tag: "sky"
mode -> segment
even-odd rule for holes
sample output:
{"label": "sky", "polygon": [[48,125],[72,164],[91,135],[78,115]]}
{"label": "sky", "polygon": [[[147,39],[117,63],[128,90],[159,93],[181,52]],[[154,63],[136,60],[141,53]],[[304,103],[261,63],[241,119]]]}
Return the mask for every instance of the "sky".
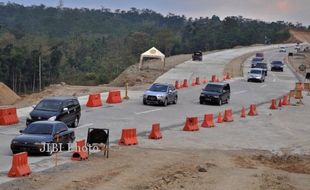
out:
{"label": "sky", "polygon": [[[91,8],[99,9],[103,7],[113,10],[117,9],[128,10],[132,7],[142,9],[146,8],[151,9],[164,15],[171,13],[179,15],[184,15],[187,17],[199,18],[200,17],[211,17],[212,15],[216,15],[223,19],[225,16],[242,16],[246,18],[257,19],[265,21],[285,21],[294,23],[298,22],[306,26],[310,26],[310,0],[64,0],[64,7]],[[43,4],[47,6],[57,6],[59,1],[60,0],[11,0],[10,2],[26,5],[38,5]],[[0,0],[0,2],[9,2]]]}

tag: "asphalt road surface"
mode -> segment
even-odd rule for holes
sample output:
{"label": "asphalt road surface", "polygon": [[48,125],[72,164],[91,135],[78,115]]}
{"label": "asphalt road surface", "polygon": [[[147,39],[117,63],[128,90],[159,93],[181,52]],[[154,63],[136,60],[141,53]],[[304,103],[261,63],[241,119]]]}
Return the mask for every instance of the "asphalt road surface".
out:
{"label": "asphalt road surface", "polygon": [[[104,106],[96,108],[90,108],[82,107],[82,116],[79,127],[75,129],[77,139],[86,138],[88,127],[105,128],[110,129],[110,141],[116,144],[121,134],[122,128],[137,128],[140,137],[144,137],[150,130],[153,123],[160,123],[162,130],[166,130],[176,128],[182,129],[184,123],[187,116],[198,116],[201,120],[204,114],[209,113],[217,114],[219,111],[223,111],[227,108],[232,108],[234,112],[240,111],[242,106],[249,107],[251,103],[260,104],[266,102],[270,102],[271,99],[279,97],[289,92],[294,86],[296,79],[291,71],[286,67],[284,72],[269,72],[265,82],[263,83],[249,83],[243,78],[236,78],[228,81],[231,86],[231,99],[229,104],[225,104],[221,106],[211,105],[199,105],[199,96],[203,85],[188,88],[179,90],[179,99],[177,105],[169,105],[168,107],[154,106],[146,106],[142,104],[142,94],[120,104],[114,105],[110,105],[104,104]],[[19,130],[24,128],[25,124],[25,118],[22,118],[20,124],[8,127],[4,127],[0,128],[0,137],[1,141],[0,148],[0,183],[9,180],[6,176],[11,164],[12,154],[10,150],[10,141],[17,135]],[[53,157],[39,156],[31,156],[29,159],[33,171],[40,171],[53,166],[54,162]],[[268,64],[273,60],[283,60],[286,55],[285,53],[279,53],[277,48],[276,50],[269,50],[265,52],[265,59]],[[216,53],[217,62],[221,62],[222,57],[225,64],[235,56],[228,58],[229,51],[223,51],[221,55],[220,51]],[[59,156],[59,163],[70,162],[71,153],[61,153]],[[246,77],[250,59],[245,62],[244,72]],[[218,71],[219,68],[215,67],[213,72],[209,68],[208,73],[222,73],[223,70]],[[160,79],[163,83],[165,78],[167,78],[167,82],[171,81],[173,77],[166,76]],[[208,62],[208,57],[205,56],[202,64]],[[199,70],[199,76],[203,76],[203,71]],[[196,78],[192,73],[189,77]],[[211,78],[209,74],[206,77]],[[234,55],[234,51],[230,51]],[[176,77],[181,75],[173,75]],[[178,79],[183,80],[183,77]]]}

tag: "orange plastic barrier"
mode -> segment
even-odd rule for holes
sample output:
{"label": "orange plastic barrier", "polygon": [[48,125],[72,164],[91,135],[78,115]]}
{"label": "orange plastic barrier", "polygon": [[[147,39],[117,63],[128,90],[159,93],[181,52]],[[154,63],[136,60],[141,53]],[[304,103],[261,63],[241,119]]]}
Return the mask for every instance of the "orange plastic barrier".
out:
{"label": "orange plastic barrier", "polygon": [[204,120],[201,126],[202,127],[206,128],[210,128],[215,127],[214,122],[213,114],[205,114],[204,116]]}
{"label": "orange plastic barrier", "polygon": [[272,99],[272,100],[271,104],[270,109],[274,110],[277,109],[276,100],[277,99]]}
{"label": "orange plastic barrier", "polygon": [[75,151],[72,155],[71,160],[79,161],[88,159],[88,150],[87,148],[85,139],[80,140],[76,141],[76,149]]}
{"label": "orange plastic barrier", "polygon": [[0,125],[9,125],[19,123],[19,120],[17,116],[16,109],[15,107],[6,106],[2,106],[1,108],[0,106]]}
{"label": "orange plastic barrier", "polygon": [[227,72],[226,74],[226,78],[227,80],[231,79],[230,73]]}
{"label": "orange plastic barrier", "polygon": [[256,108],[256,104],[252,104],[251,103],[250,108],[248,115],[250,116],[254,116],[258,115]]}
{"label": "orange plastic barrier", "polygon": [[197,131],[199,130],[198,121],[198,117],[187,117],[185,125],[183,129],[185,131]]}
{"label": "orange plastic barrier", "polygon": [[160,124],[158,123],[152,125],[152,130],[149,136],[149,139],[161,139],[162,137],[162,135],[160,131]]}
{"label": "orange plastic barrier", "polygon": [[282,102],[283,107],[284,106],[289,105],[288,98],[288,96],[284,96]]}
{"label": "orange plastic barrier", "polygon": [[216,78],[215,82],[220,82],[219,78]]}
{"label": "orange plastic barrier", "polygon": [[100,93],[95,93],[97,94],[93,94],[89,95],[87,104],[85,105],[88,107],[98,107],[102,106],[101,96]]}
{"label": "orange plastic barrier", "polygon": [[296,82],[295,86],[295,90],[300,91],[304,90],[303,89],[303,83],[301,82]]}
{"label": "orange plastic barrier", "polygon": [[195,86],[196,85],[196,81],[193,79],[191,83],[191,86]]}
{"label": "orange plastic barrier", "polygon": [[175,81],[175,87],[176,89],[180,89],[179,81]]}
{"label": "orange plastic barrier", "polygon": [[304,83],[304,90],[308,91],[309,93],[310,91],[310,83]]}
{"label": "orange plastic barrier", "polygon": [[107,103],[111,104],[120,103],[122,102],[121,94],[120,91],[109,91],[109,94],[107,99],[106,102]]}
{"label": "orange plastic barrier", "polygon": [[246,117],[246,111],[244,106],[243,105],[241,112],[241,117],[244,118]]}
{"label": "orange plastic barrier", "polygon": [[195,85],[196,83],[196,85],[200,85],[200,78],[198,77],[196,77]]}
{"label": "orange plastic barrier", "polygon": [[182,88],[187,88],[188,87],[187,80],[188,79],[184,79],[183,81]]}
{"label": "orange plastic barrier", "polygon": [[138,144],[137,137],[136,128],[130,128],[128,129],[122,129],[122,133],[121,138],[119,141],[119,144],[122,145],[134,145]]}
{"label": "orange plastic barrier", "polygon": [[27,152],[20,152],[22,153],[14,154],[13,157],[12,164],[11,168],[8,173],[8,177],[17,177],[26,176],[30,174],[31,172],[30,168],[28,164],[28,156]]}
{"label": "orange plastic barrier", "polygon": [[216,75],[212,75],[211,82],[216,82],[216,77],[217,79]]}
{"label": "orange plastic barrier", "polygon": [[217,119],[217,123],[222,123],[223,122],[222,113],[220,112],[219,111]]}
{"label": "orange plastic barrier", "polygon": [[232,122],[233,120],[232,109],[226,109],[224,113],[224,117],[223,121],[226,122]]}
{"label": "orange plastic barrier", "polygon": [[204,84],[208,83],[207,82],[207,79],[204,78],[203,83]]}

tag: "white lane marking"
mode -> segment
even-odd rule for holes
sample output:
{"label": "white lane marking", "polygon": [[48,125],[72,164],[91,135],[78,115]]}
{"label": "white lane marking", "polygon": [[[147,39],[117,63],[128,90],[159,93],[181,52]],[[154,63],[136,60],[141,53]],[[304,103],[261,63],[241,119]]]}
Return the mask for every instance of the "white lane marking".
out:
{"label": "white lane marking", "polygon": [[85,124],[77,127],[77,129],[84,128],[85,127],[89,127],[95,124],[93,123],[87,123],[89,124]]}
{"label": "white lane marking", "polygon": [[247,92],[247,90],[245,90],[241,91],[233,92],[233,94],[241,94]]}
{"label": "white lane marking", "polygon": [[161,108],[157,109],[149,110],[141,112],[137,112],[134,114],[138,115],[147,113],[163,110]]}
{"label": "white lane marking", "polygon": [[261,86],[259,87],[261,88],[263,88],[269,85],[265,84]]}

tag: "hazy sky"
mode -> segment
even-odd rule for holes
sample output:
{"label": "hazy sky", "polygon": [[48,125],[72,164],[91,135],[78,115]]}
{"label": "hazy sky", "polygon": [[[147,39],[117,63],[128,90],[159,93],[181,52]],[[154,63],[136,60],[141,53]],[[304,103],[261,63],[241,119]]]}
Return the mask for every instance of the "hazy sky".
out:
{"label": "hazy sky", "polygon": [[[163,14],[172,13],[180,15],[184,15],[187,17],[203,17],[215,15],[219,16],[223,18],[226,16],[242,16],[248,18],[258,19],[266,21],[287,21],[295,23],[300,22],[307,26],[310,25],[310,0],[64,0],[64,7],[76,7],[99,8],[103,7],[113,9],[111,10],[120,9],[129,10],[132,6],[140,9],[147,8]],[[59,0],[12,0],[9,2],[13,2],[26,5],[34,5],[44,4],[48,6],[57,6]],[[0,1],[1,2],[8,2],[6,1]]]}

